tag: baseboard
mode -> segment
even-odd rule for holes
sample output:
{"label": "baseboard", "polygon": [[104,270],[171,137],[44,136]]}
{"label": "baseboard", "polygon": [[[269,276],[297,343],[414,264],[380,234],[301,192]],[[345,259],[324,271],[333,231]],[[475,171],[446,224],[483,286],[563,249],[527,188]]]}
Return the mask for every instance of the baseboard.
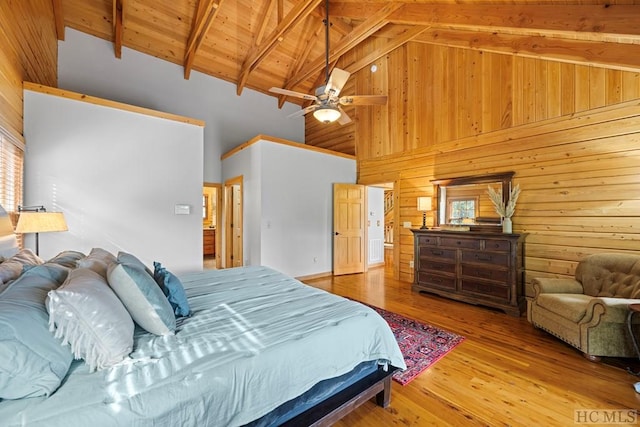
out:
{"label": "baseboard", "polygon": [[301,281],[308,280],[325,277],[330,276],[332,276],[332,272],[330,271],[328,272],[324,272],[311,275],[296,277],[296,279]]}
{"label": "baseboard", "polygon": [[383,267],[385,266],[385,262],[383,261],[381,262],[370,264],[368,266],[369,269],[381,267]]}

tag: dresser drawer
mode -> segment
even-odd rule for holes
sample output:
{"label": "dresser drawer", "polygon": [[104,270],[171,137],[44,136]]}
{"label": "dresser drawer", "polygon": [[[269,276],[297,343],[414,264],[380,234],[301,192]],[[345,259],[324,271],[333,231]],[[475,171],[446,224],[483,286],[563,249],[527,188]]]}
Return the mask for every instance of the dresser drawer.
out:
{"label": "dresser drawer", "polygon": [[428,272],[418,271],[418,283],[423,286],[429,287],[433,287],[450,290],[456,290],[456,278],[454,277],[443,276],[435,274]]}
{"label": "dresser drawer", "polygon": [[491,268],[485,268],[485,267],[467,264],[462,264],[462,275],[467,277],[484,279],[507,283],[509,276],[509,272],[506,270]]}
{"label": "dresser drawer", "polygon": [[485,250],[501,252],[503,251],[505,252],[509,252],[511,248],[511,242],[507,240],[485,240]]}
{"label": "dresser drawer", "polygon": [[448,273],[455,274],[456,270],[456,264],[454,263],[440,261],[435,259],[425,258],[421,258],[419,268],[422,271],[428,270],[431,271],[443,272]]}
{"label": "dresser drawer", "polygon": [[502,286],[497,284],[486,283],[479,281],[470,280],[466,279],[461,279],[461,291],[468,292],[482,295],[483,296],[490,296],[509,301],[510,297],[510,288],[506,286]]}
{"label": "dresser drawer", "polygon": [[444,249],[436,247],[419,247],[419,256],[421,259],[425,257],[436,258],[455,260],[456,258],[456,249]]}
{"label": "dresser drawer", "polygon": [[421,246],[436,246],[437,244],[437,237],[433,236],[419,236],[417,237],[418,241],[418,245]]}
{"label": "dresser drawer", "polygon": [[465,263],[469,262],[472,263],[483,263],[501,265],[507,266],[509,263],[509,254],[500,252],[478,251],[462,251],[462,262]]}
{"label": "dresser drawer", "polygon": [[440,241],[440,246],[447,247],[457,247],[469,249],[473,249],[480,250],[480,240],[476,239],[471,239],[448,237],[442,237]]}

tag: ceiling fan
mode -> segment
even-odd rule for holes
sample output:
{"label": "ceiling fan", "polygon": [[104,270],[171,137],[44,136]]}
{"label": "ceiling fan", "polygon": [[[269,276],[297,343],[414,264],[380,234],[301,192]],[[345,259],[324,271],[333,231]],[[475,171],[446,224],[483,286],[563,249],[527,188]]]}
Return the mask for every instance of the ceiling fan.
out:
{"label": "ceiling fan", "polygon": [[384,105],[387,101],[387,95],[370,95],[338,96],[350,76],[349,72],[338,68],[334,68],[329,75],[329,0],[326,0],[325,11],[326,9],[326,17],[324,21],[325,27],[325,84],[317,88],[314,95],[293,91],[286,89],[273,87],[268,91],[283,95],[296,97],[315,102],[309,106],[289,115],[288,117],[297,117],[312,112],[319,121],[326,123],[330,123],[337,120],[339,124],[343,125],[352,121],[340,106],[345,105]]}

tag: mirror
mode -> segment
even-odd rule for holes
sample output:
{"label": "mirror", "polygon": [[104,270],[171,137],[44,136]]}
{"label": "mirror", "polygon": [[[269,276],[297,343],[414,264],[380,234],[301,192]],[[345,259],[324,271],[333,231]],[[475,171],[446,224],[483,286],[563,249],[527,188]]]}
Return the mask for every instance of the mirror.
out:
{"label": "mirror", "polygon": [[514,172],[505,172],[505,173],[441,179],[431,181],[435,186],[436,202],[435,225],[458,225],[469,226],[471,230],[494,231],[501,231],[500,226],[503,219],[497,214],[487,191],[489,184],[496,190],[502,189],[503,202],[507,204],[511,188],[511,182]]}

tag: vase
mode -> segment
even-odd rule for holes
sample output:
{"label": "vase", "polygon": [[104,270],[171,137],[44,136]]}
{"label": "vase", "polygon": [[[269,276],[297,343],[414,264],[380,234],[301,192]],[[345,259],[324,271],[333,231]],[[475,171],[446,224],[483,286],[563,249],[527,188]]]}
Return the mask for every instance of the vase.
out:
{"label": "vase", "polygon": [[512,233],[512,222],[511,218],[505,218],[507,217],[503,218],[502,227],[503,234],[504,233]]}

